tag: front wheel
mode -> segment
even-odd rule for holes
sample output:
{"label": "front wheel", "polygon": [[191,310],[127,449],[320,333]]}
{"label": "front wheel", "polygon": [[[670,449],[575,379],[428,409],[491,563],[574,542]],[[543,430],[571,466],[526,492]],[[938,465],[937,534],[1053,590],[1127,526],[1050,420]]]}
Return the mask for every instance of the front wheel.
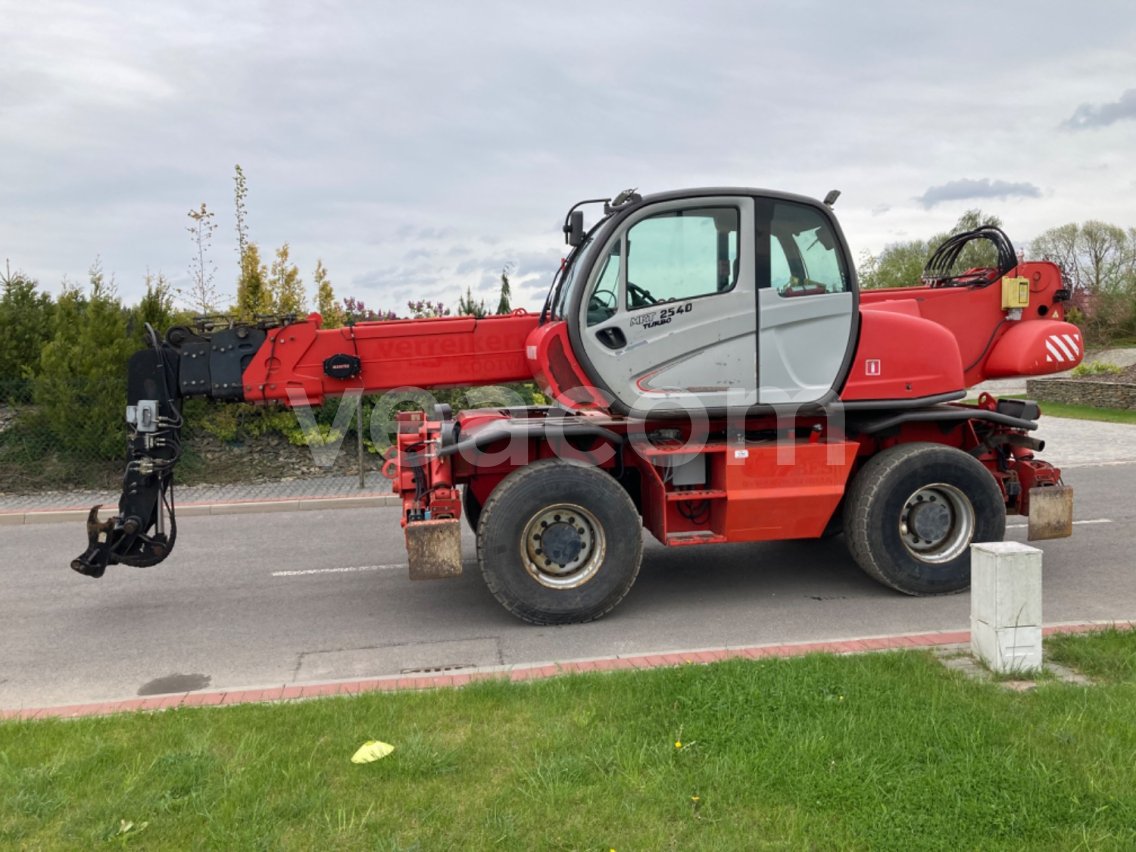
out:
{"label": "front wheel", "polygon": [[1002,541],[1005,531],[1005,505],[1002,493],[990,472],[980,461],[958,449],[936,444],[916,443],[890,448],[871,459],[855,477],[845,501],[844,527],[849,550],[861,569],[882,583],[909,595],[935,595],[964,591],[970,584],[970,545],[974,542]]}
{"label": "front wheel", "polygon": [[613,609],[629,591],[638,573],[642,554],[641,520],[630,497],[617,481],[600,469],[576,462],[551,459],[534,463],[511,473],[496,487],[484,505],[478,527],[478,560],[487,586],[504,607],[523,620],[537,624],[579,623],[597,619]]}

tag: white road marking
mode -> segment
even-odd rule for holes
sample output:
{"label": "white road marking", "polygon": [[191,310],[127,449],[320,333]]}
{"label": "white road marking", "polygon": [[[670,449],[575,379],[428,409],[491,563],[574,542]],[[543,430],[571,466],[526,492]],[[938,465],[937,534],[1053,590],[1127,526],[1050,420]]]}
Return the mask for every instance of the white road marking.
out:
{"label": "white road marking", "polygon": [[321,574],[354,573],[373,571],[383,571],[400,569],[404,570],[408,568],[406,563],[388,564],[353,566],[283,571],[272,572],[271,577],[288,577],[314,575]]}
{"label": "white road marking", "polygon": [[[1112,523],[1113,519],[1101,518],[1093,519],[1078,520],[1072,521],[1073,525],[1087,525]],[[1008,524],[1005,529],[1024,529],[1028,528],[1028,524]]]}

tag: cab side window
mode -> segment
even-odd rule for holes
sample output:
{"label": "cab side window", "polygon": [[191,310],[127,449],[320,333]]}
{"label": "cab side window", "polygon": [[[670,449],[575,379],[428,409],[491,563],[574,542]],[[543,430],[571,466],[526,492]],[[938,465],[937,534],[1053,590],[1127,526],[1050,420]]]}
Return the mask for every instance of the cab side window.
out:
{"label": "cab side window", "polygon": [[770,256],[770,285],[783,297],[805,296],[845,292],[850,289],[848,272],[834,230],[821,212],[808,206],[778,201],[774,205],[771,227]]}
{"label": "cab side window", "polygon": [[620,259],[622,239],[615,242],[602,264],[595,288],[589,298],[587,310],[587,325],[592,326],[608,320],[616,311],[619,299],[620,270],[621,266]]}
{"label": "cab side window", "polygon": [[631,227],[626,238],[626,272],[625,307],[633,310],[664,302],[690,299],[732,290],[737,284],[739,211],[731,207],[704,207],[664,212],[644,219]]}

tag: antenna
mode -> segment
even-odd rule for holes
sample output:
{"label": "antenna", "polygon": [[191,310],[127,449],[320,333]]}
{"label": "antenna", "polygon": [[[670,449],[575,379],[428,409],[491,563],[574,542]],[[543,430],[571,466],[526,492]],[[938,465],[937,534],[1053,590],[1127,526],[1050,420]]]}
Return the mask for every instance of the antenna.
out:
{"label": "antenna", "polygon": [[840,190],[835,189],[828,192],[826,196],[824,197],[823,202],[826,206],[832,207],[841,194]]}

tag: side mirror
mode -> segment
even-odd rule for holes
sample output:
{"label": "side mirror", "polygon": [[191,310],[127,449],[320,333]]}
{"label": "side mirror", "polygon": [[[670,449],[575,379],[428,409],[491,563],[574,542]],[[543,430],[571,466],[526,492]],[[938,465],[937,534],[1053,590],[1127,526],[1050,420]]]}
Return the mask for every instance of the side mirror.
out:
{"label": "side mirror", "polygon": [[568,220],[563,228],[565,235],[565,240],[568,245],[574,247],[578,247],[583,244],[585,234],[583,224],[583,212],[579,210],[573,210],[569,215]]}

